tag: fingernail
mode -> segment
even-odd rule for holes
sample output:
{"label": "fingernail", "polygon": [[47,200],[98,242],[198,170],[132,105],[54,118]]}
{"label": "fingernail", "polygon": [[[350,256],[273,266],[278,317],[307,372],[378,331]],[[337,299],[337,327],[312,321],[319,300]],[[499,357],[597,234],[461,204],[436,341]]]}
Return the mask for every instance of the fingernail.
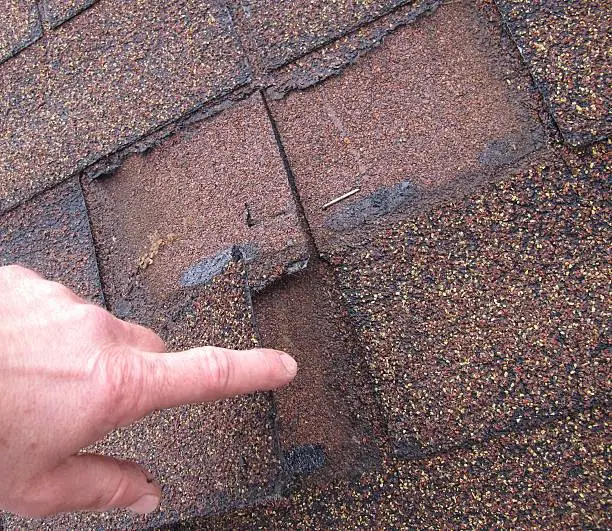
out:
{"label": "fingernail", "polygon": [[160,502],[159,497],[151,494],[145,494],[134,503],[127,508],[135,513],[142,514],[147,514],[152,512],[156,510]]}
{"label": "fingernail", "polygon": [[295,360],[287,354],[283,353],[279,355],[279,357],[285,368],[288,374],[292,377],[296,375],[297,371],[297,364]]}

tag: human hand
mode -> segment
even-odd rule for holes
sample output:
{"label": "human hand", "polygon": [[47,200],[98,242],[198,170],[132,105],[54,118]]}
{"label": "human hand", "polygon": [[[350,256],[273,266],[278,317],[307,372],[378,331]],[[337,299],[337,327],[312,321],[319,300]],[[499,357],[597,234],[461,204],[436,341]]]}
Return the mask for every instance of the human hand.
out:
{"label": "human hand", "polygon": [[102,511],[117,507],[127,507],[138,513],[152,512],[160,502],[161,490],[149,474],[136,464],[99,455],[79,454],[81,449],[100,439],[115,428],[130,424],[154,410],[190,403],[206,402],[258,390],[269,390],[288,384],[298,371],[295,361],[286,354],[272,350],[235,351],[212,347],[204,347],[167,355],[163,341],[149,329],[119,320],[101,308],[87,303],[62,285],[44,280],[34,272],[18,266],[0,267],[0,509],[26,516],[39,517],[61,512],[83,510]]}

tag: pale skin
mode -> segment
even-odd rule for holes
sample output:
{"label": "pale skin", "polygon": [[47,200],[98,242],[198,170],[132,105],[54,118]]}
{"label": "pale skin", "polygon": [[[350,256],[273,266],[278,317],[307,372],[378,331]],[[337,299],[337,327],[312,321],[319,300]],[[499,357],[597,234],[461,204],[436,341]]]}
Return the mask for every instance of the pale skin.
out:
{"label": "pale skin", "polygon": [[168,354],[162,340],[151,330],[117,319],[106,311],[81,299],[64,286],[44,279],[30,270],[17,266],[0,267],[0,479],[0,509],[30,517],[41,517],[68,511],[104,511],[122,506],[140,514],[156,510],[162,495],[159,485],[149,473],[133,462],[79,452],[117,427],[129,425],[152,411],[190,403],[200,403],[260,390],[271,390],[290,383],[298,370],[295,361],[285,353],[268,349],[234,351],[209,346]]}

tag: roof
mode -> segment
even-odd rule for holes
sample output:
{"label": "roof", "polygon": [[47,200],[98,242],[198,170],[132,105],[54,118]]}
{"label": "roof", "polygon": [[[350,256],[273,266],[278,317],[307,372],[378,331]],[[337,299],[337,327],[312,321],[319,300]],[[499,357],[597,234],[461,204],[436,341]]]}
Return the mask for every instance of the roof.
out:
{"label": "roof", "polygon": [[479,1],[280,2],[264,0],[149,2],[19,0],[0,15],[0,115],[4,116],[0,137],[0,264],[18,262],[33,268],[122,317],[154,328],[174,350],[211,342],[236,349],[260,345],[289,350],[301,365],[296,382],[279,392],[160,412],[108,436],[96,450],[140,461],[160,480],[165,496],[160,510],[146,518],[119,511],[104,515],[63,515],[40,522],[2,515],[5,527],[246,528],[609,527],[606,436],[610,390],[609,312],[607,296],[612,275],[606,242],[610,241],[609,70],[606,55],[610,10],[604,5],[565,2]]}

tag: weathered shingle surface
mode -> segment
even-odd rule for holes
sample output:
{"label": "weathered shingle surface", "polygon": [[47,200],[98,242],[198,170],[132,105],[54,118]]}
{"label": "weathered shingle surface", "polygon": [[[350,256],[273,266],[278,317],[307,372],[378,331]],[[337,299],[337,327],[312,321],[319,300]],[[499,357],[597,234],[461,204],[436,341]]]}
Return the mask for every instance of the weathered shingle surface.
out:
{"label": "weathered shingle surface", "polygon": [[[516,72],[496,36],[489,31],[489,24],[472,2],[441,6],[436,13],[387,37],[385,44],[343,73],[307,91],[290,93],[285,99],[272,102],[272,110],[284,143],[306,213],[320,249],[328,250],[336,245],[341,231],[357,227],[378,217],[375,208],[370,215],[363,208],[352,214],[345,212],[346,205],[356,202],[385,186],[405,184],[404,194],[424,188],[430,190],[452,181],[479,181],[505,165],[513,164],[543,144],[543,131],[535,113],[527,104],[529,77]],[[357,195],[327,210],[321,208],[328,202],[355,188],[361,189]],[[402,201],[402,191],[397,189],[387,203],[391,211],[393,200]],[[385,213],[385,205],[379,200],[378,213]]]}
{"label": "weathered shingle surface", "polygon": [[398,454],[411,458],[553,416],[608,400],[610,391],[609,308],[608,299],[612,270],[607,249],[611,237],[610,216],[609,160],[605,145],[599,146],[573,172],[559,160],[541,162],[464,200],[452,201],[380,231],[372,241],[365,240],[345,257],[336,257],[338,276],[366,348]]}
{"label": "weathered shingle surface", "polygon": [[[191,517],[243,505],[273,492],[279,465],[272,429],[271,402],[265,393],[210,404],[188,406],[157,412],[131,426],[114,432],[89,450],[123,458],[133,459],[147,468],[161,484],[164,498],[159,510],[147,517],[136,516],[124,509],[104,514],[89,513],[62,515],[42,521],[29,521],[7,516],[5,525],[9,528],[66,529],[133,529],[173,523]],[[233,348],[251,348],[257,346],[250,305],[245,292],[246,287],[243,264],[233,262],[207,286],[178,292],[172,303],[148,312],[151,326],[162,335],[171,351],[209,344]]]}
{"label": "weathered shingle surface", "polygon": [[40,8],[45,21],[53,28],[68,20],[88,7],[94,4],[98,0],[40,0]]}
{"label": "weathered shingle surface", "polygon": [[86,165],[136,139],[169,121],[176,120],[200,104],[227,92],[248,79],[248,71],[230,26],[229,12],[217,3],[183,0],[172,3],[140,0],[133,2],[109,0],[94,5],[84,14],[50,32],[0,68],[0,116],[4,117],[0,137],[0,211],[73,173]]}
{"label": "weathered shingle surface", "polygon": [[612,118],[609,110],[612,103],[610,49],[610,29],[612,21],[612,3],[606,0],[597,2],[581,1],[551,0],[536,2],[528,0],[496,0],[511,33],[528,65],[552,112],[565,140],[574,145],[581,145],[607,137],[612,131]]}
{"label": "weathered shingle surface", "polygon": [[411,0],[342,0],[331,2],[324,0],[231,0],[230,4],[234,13],[239,33],[255,64],[261,65],[264,71],[273,70],[342,35],[404,4],[408,4]]}
{"label": "weathered shingle surface", "polygon": [[234,245],[241,245],[250,262],[250,284],[261,286],[282,273],[284,266],[307,259],[308,253],[283,165],[261,97],[256,94],[220,115],[176,135],[149,153],[131,156],[113,176],[84,183],[103,278],[111,307],[129,304],[133,296],[129,293],[134,282],[145,283],[162,299],[181,285],[202,282],[215,256],[225,253]]}
{"label": "weathered shingle surface", "polygon": [[609,528],[612,523],[606,500],[609,478],[610,453],[606,433],[610,428],[607,412],[595,410],[568,417],[525,433],[511,433],[471,448],[462,448],[422,461],[390,461],[382,473],[365,474],[355,482],[342,481],[304,490],[292,497],[267,506],[183,525],[179,529],[358,529],[456,529],[532,529]]}
{"label": "weathered shingle surface", "polygon": [[93,302],[102,303],[102,295],[95,253],[85,204],[78,180],[72,179],[61,185],[38,196],[29,202],[3,215],[0,219],[0,266],[16,263],[34,270],[48,279],[63,283],[83,297]]}
{"label": "weathered shingle surface", "polygon": [[0,10],[0,64],[5,60],[11,57],[40,37],[41,33],[41,25],[37,5],[35,0],[5,0],[3,7]]}

